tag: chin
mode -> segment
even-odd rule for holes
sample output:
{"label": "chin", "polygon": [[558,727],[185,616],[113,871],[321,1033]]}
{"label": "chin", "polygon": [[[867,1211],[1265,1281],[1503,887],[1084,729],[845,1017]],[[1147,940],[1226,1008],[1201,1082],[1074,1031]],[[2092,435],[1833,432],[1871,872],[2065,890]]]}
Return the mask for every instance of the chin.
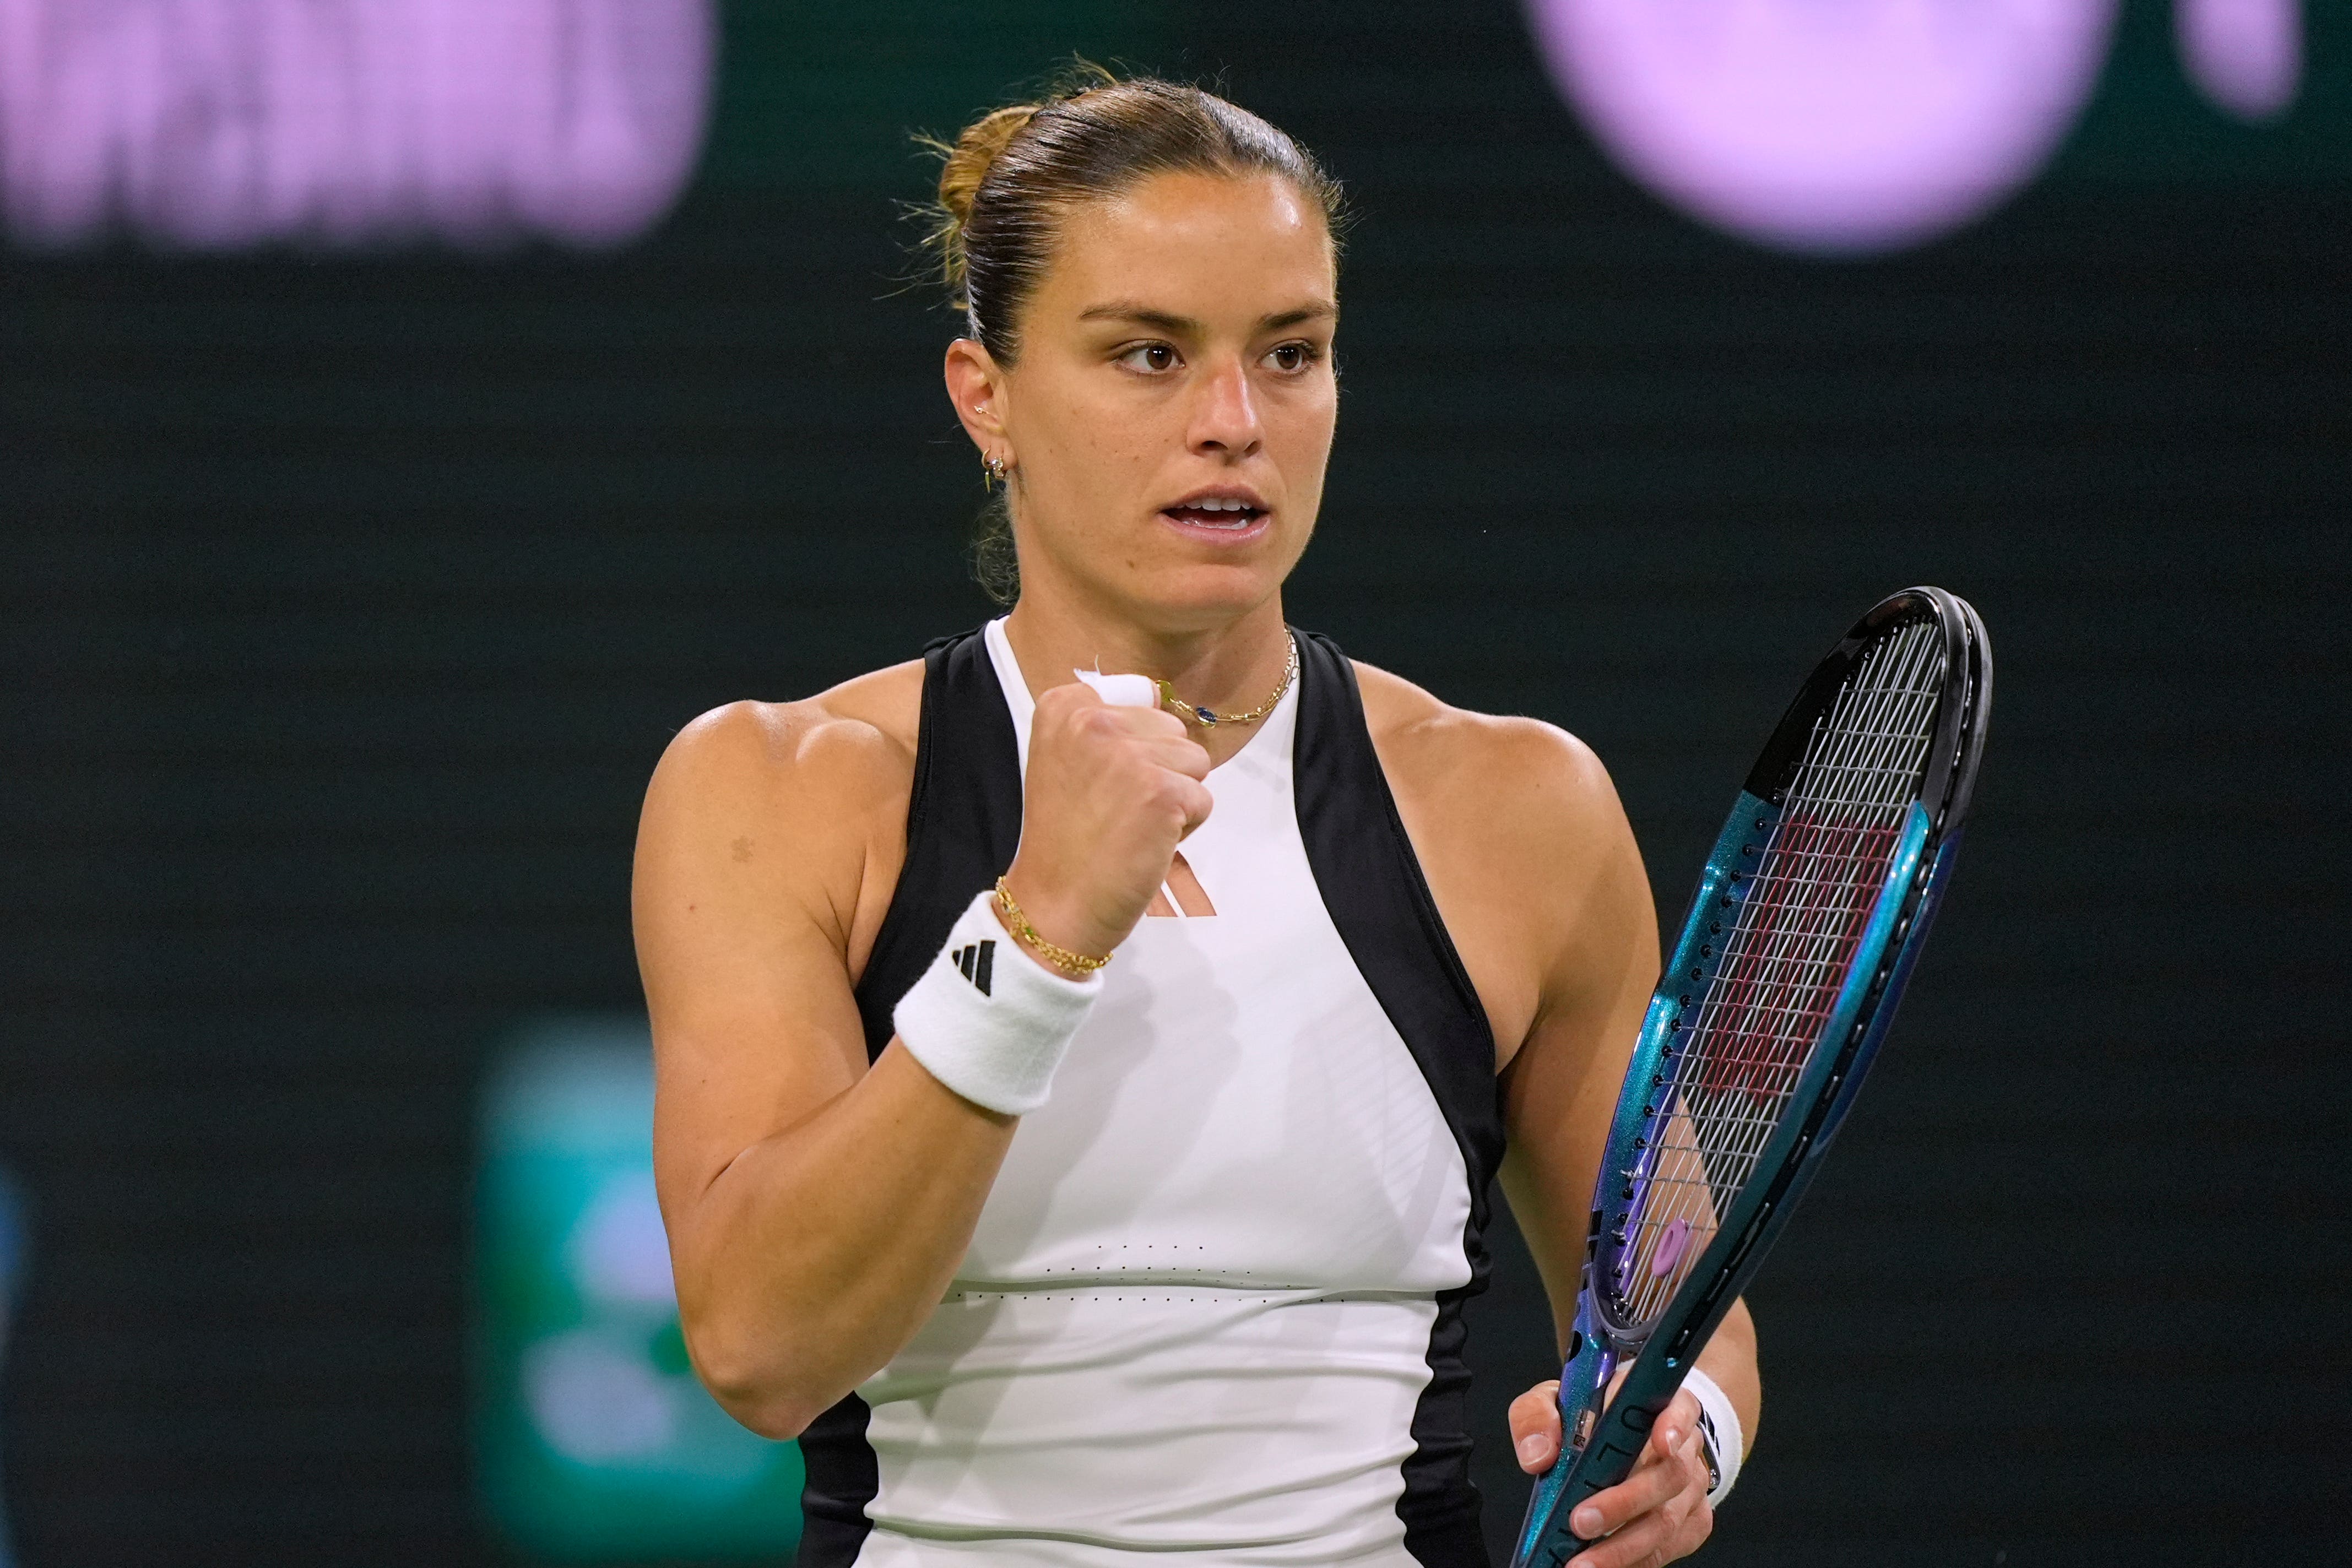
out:
{"label": "chin", "polygon": [[1171,631],[1201,631],[1224,624],[1258,609],[1278,591],[1285,575],[1268,561],[1255,563],[1171,562],[1126,581],[1123,595],[1133,604],[1142,621],[1162,624]]}

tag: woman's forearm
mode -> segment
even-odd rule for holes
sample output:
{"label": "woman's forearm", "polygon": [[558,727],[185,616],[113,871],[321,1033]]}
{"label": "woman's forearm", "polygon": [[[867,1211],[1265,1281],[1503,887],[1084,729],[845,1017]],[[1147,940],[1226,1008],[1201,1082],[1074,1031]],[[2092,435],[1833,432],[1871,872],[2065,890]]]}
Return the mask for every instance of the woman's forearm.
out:
{"label": "woman's forearm", "polygon": [[1745,1446],[1752,1448],[1760,1414],[1760,1380],[1755,1324],[1743,1299],[1735,1301],[1696,1364],[1722,1389],[1739,1416]]}
{"label": "woman's forearm", "polygon": [[770,1437],[792,1437],[896,1354],[936,1306],[961,1263],[1017,1122],[954,1095],[894,1041],[866,1074],[801,1123],[747,1148],[673,1222],[682,1327],[697,1370],[718,1401],[745,1425]]}

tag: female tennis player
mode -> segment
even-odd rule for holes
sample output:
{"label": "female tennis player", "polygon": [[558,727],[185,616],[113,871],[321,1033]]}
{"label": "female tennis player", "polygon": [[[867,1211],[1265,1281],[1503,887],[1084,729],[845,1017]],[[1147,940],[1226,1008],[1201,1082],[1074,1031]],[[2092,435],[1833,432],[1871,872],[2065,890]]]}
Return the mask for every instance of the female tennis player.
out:
{"label": "female tennis player", "polygon": [[[803,702],[730,705],[682,731],[652,779],[636,856],[635,930],[657,1048],[656,1165],[687,1340],[701,1378],[747,1427],[801,1441],[807,1466],[803,1568],[835,1564],[1485,1564],[1465,1421],[1463,1301],[1482,1287],[1490,1178],[1499,1174],[1564,1326],[1571,1317],[1604,1128],[1659,962],[1650,890],[1612,784],[1585,747],[1545,724],[1465,713],[1285,623],[1281,589],[1316,525],[1336,415],[1336,187],[1289,137],[1220,98],[1152,78],[1098,83],[980,120],[947,154],[941,239],[969,329],[945,353],[946,389],[1003,500],[1019,583],[1009,616]],[[1580,1511],[1588,1568],[1663,1563],[1699,1544],[1759,1399],[1749,1320],[1735,1310],[1629,1479]],[[1548,1468],[1560,1436],[1549,1385],[1514,1405],[1510,1430],[1524,1469]]]}

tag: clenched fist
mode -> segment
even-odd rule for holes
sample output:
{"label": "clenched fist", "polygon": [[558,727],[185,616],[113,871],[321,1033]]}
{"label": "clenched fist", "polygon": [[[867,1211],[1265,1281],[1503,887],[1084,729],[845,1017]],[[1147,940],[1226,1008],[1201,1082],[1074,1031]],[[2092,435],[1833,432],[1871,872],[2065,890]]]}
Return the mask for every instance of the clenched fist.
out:
{"label": "clenched fist", "polygon": [[1076,682],[1046,690],[1036,701],[1031,732],[1021,841],[1006,883],[1036,932],[1049,941],[1085,954],[1108,954],[1127,937],[1165,879],[1177,847],[1209,814],[1213,801],[1204,783],[1211,758],[1175,716],[1159,708],[1114,706]]}

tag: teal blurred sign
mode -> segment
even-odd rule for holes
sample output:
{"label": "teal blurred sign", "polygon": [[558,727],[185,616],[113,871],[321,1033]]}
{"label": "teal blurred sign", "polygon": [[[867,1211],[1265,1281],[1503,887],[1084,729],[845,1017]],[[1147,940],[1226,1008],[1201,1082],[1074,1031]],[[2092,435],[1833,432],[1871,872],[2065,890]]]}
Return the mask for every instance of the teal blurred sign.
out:
{"label": "teal blurred sign", "polygon": [[[21,1189],[5,1170],[0,1170],[0,1352],[5,1352],[16,1302],[21,1294],[30,1248],[29,1206]],[[5,1516],[0,1516],[0,1568],[9,1568],[13,1561]]]}
{"label": "teal blurred sign", "polygon": [[529,1554],[571,1560],[738,1555],[786,1558],[797,1546],[802,1467],[795,1445],[766,1441],[735,1424],[695,1381],[684,1347],[651,1167],[652,1080],[648,1030],[641,1018],[593,1016],[544,1020],[512,1038],[494,1059],[484,1087],[477,1205],[477,1479],[484,1503],[505,1536]]}

